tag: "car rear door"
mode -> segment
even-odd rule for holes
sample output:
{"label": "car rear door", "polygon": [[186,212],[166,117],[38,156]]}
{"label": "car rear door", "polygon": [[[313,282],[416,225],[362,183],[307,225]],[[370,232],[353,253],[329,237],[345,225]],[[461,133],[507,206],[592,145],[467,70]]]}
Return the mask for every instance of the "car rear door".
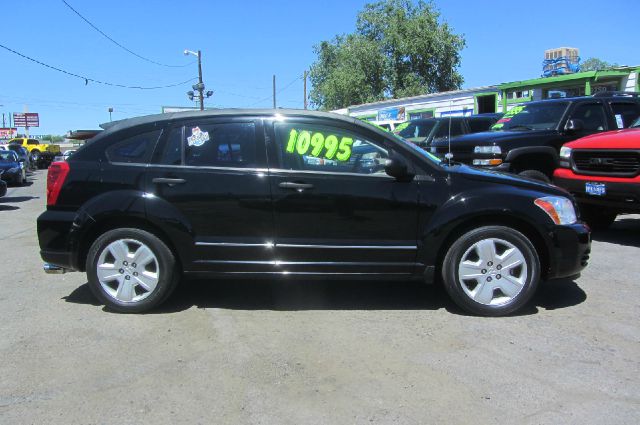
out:
{"label": "car rear door", "polygon": [[391,152],[390,143],[374,133],[363,134],[349,124],[314,118],[292,118],[265,123],[268,137],[269,179],[273,196],[276,230],[276,246],[277,270],[281,273],[293,274],[354,275],[382,274],[389,275],[409,275],[415,271],[417,223],[417,185],[415,181],[401,182],[384,173],[384,165]]}
{"label": "car rear door", "polygon": [[[184,266],[190,271],[249,273],[270,271],[272,267],[274,231],[270,189],[267,177],[265,150],[261,119],[247,117],[193,119],[175,123],[169,127],[166,136],[157,149],[147,175],[147,190],[162,201],[149,204],[161,205],[179,217],[174,219],[185,222],[192,235],[189,245],[181,248],[192,263]],[[151,210],[149,214],[161,214]]]}

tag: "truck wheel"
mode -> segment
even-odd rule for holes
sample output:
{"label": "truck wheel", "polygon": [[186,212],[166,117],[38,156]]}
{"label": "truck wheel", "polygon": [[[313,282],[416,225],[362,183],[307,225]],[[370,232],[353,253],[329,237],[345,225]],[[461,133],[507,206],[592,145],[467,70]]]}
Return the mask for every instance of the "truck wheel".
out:
{"label": "truck wheel", "polygon": [[606,209],[598,208],[588,205],[580,205],[579,208],[581,217],[583,221],[587,222],[587,223],[591,229],[596,231],[609,229],[608,228],[613,224],[618,214]]}
{"label": "truck wheel", "polygon": [[518,173],[519,176],[525,177],[544,182],[545,183],[550,183],[550,178],[542,172],[537,170],[526,170]]}
{"label": "truck wheel", "polygon": [[92,245],[88,253],[86,267],[89,286],[95,296],[111,310],[124,313],[142,313],[160,305],[177,286],[180,276],[174,255],[164,242],[154,235],[146,231],[130,228],[122,228],[109,231],[100,236]]}
{"label": "truck wheel", "polygon": [[517,311],[529,301],[535,292],[540,279],[540,263],[538,255],[534,247],[527,237],[512,228],[500,226],[483,226],[470,231],[461,236],[451,245],[444,259],[442,274],[445,288],[455,303],[470,313],[485,316],[501,316]]}

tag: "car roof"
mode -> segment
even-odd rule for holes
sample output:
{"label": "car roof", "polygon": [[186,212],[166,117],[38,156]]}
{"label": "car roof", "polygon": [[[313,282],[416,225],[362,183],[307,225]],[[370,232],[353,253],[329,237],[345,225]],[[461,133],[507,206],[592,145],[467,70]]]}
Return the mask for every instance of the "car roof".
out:
{"label": "car roof", "polygon": [[280,115],[292,117],[306,117],[328,119],[341,121],[370,129],[374,129],[381,134],[387,134],[383,131],[356,118],[345,115],[335,113],[294,109],[231,109],[216,109],[200,111],[188,111],[150,115],[138,117],[106,123],[99,125],[106,131],[102,133],[111,133],[136,126],[161,122],[169,122],[177,120],[204,118],[229,117],[236,117],[275,116]]}

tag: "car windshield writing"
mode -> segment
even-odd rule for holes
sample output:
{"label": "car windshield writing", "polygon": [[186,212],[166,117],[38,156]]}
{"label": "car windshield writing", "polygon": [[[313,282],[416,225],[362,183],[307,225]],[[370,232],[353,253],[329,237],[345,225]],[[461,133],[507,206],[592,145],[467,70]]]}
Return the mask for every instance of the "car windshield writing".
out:
{"label": "car windshield writing", "polygon": [[494,131],[516,130],[548,130],[556,128],[564,113],[568,105],[566,102],[545,102],[539,103],[515,106],[504,115],[505,116],[490,128]]}

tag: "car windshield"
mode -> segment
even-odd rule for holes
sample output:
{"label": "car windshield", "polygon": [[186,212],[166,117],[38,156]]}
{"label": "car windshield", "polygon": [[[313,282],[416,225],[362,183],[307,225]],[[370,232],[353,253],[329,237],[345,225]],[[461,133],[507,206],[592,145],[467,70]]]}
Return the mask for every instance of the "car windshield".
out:
{"label": "car windshield", "polygon": [[394,134],[394,139],[405,146],[411,149],[432,162],[437,164],[441,164],[441,160],[436,156],[430,153],[419,147],[415,144],[410,142],[399,136]]}
{"label": "car windshield", "polygon": [[640,117],[639,117],[631,124],[630,128],[640,128]]}
{"label": "car windshield", "polygon": [[16,157],[14,152],[10,151],[0,151],[0,161],[5,162],[14,162],[16,161]]}
{"label": "car windshield", "polygon": [[411,122],[399,132],[398,131],[398,136],[406,139],[427,137],[438,121],[434,120],[420,120]]}
{"label": "car windshield", "polygon": [[491,128],[492,131],[507,131],[511,130],[515,131],[528,130],[550,130],[556,128],[568,106],[568,102],[542,102],[520,105],[516,106],[511,109],[495,124]]}

